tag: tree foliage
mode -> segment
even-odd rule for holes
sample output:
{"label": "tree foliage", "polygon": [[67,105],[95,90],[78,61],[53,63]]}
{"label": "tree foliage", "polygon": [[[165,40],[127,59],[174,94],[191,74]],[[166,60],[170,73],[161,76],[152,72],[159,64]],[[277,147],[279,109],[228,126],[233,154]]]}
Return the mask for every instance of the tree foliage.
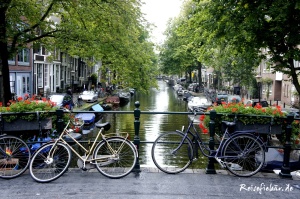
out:
{"label": "tree foliage", "polygon": [[143,15],[140,10],[141,2],[138,0],[88,0],[81,1],[75,0],[49,0],[45,1],[33,0],[0,0],[0,51],[2,63],[1,68],[2,75],[0,79],[1,87],[1,97],[2,101],[7,102],[10,98],[10,88],[2,85],[9,85],[9,81],[8,58],[16,54],[18,50],[23,48],[30,44],[34,46],[44,45],[49,50],[58,48],[72,56],[78,56],[87,59],[100,60],[104,63],[103,67],[109,67],[116,75],[118,83],[145,91],[150,87],[155,85],[155,80],[147,74],[155,75],[157,61],[153,49],[153,45],[149,40],[149,31],[147,28],[147,22],[143,19]]}
{"label": "tree foliage", "polygon": [[[251,76],[255,76],[254,70],[262,59],[268,60],[269,67],[276,71],[282,72],[290,76],[297,91],[300,92],[300,88],[298,77],[300,68],[297,64],[300,59],[300,52],[299,48],[300,38],[299,30],[300,22],[300,2],[296,0],[277,0],[271,1],[265,0],[261,1],[243,0],[234,1],[230,0],[187,0],[185,3],[185,12],[181,13],[185,18],[180,25],[172,25],[172,32],[168,33],[185,39],[184,41],[174,37],[167,37],[166,43],[168,48],[163,48],[162,58],[165,70],[174,66],[171,61],[178,61],[173,58],[181,51],[180,55],[186,56],[183,51],[187,49],[199,62],[207,66],[212,67],[223,74],[223,78],[238,84],[245,85],[251,84],[252,80]],[[261,54],[261,49],[267,49],[265,54]],[[182,68],[185,63],[177,62]],[[171,46],[176,46],[177,48],[169,48]]]}

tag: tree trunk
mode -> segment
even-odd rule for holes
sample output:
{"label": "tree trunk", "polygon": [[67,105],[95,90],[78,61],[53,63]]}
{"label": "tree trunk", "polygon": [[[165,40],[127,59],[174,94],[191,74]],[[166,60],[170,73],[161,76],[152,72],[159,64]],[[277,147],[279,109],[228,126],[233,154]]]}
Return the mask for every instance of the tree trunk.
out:
{"label": "tree trunk", "polygon": [[202,81],[202,73],[201,75],[202,71],[202,66],[201,62],[197,61],[198,73],[198,82],[199,80],[198,84],[199,82],[199,88],[201,92],[203,90]]}
{"label": "tree trunk", "polygon": [[7,40],[6,29],[6,22],[5,9],[6,9],[3,5],[3,7],[0,6],[0,54],[0,101],[4,104],[2,105],[7,105],[7,104],[11,98],[10,83],[9,72],[9,68],[8,61],[9,57]]}

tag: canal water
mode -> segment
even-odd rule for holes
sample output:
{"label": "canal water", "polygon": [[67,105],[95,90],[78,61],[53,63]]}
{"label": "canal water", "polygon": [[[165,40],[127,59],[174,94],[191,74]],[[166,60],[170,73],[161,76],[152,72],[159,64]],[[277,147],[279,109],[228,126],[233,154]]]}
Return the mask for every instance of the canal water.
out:
{"label": "canal water", "polygon": [[[139,101],[140,105],[140,109],[142,112],[140,119],[140,128],[139,135],[141,143],[139,150],[139,157],[140,165],[149,166],[154,166],[151,156],[151,149],[153,141],[161,134],[165,132],[179,130],[184,126],[187,126],[189,121],[189,116],[184,114],[143,114],[143,112],[187,112],[187,102],[177,95],[173,88],[164,81],[160,80],[158,82],[158,89],[154,88],[151,88],[148,94],[136,92],[134,96],[132,96],[128,104],[117,109],[121,111],[133,111],[135,108],[135,102]],[[128,114],[106,113],[102,120],[104,122],[109,121],[112,126],[109,132],[127,132],[130,134],[130,138],[133,142],[135,132],[134,131],[134,113]],[[197,168],[206,168],[208,159],[200,155],[198,159],[190,166]],[[92,133],[96,135],[96,132]]]}

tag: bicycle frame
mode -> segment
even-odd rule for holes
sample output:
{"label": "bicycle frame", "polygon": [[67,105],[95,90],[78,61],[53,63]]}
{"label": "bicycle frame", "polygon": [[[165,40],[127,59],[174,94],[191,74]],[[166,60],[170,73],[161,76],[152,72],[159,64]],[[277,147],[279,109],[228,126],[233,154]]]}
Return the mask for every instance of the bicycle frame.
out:
{"label": "bicycle frame", "polygon": [[[89,150],[87,149],[74,138],[70,135],[67,129],[70,123],[70,120],[68,123],[61,134],[58,139],[56,139],[54,144],[50,150],[49,152],[49,156],[52,157],[56,146],[58,142],[61,142],[68,146],[74,153],[77,157],[83,161],[83,168],[85,168],[86,162],[91,163],[96,163],[96,161],[101,161],[106,162],[108,157],[116,157],[119,152],[123,147],[125,142],[129,136],[127,132],[125,136],[114,136],[116,137],[120,137],[124,138],[124,140],[120,147],[119,147],[117,151],[114,150],[106,140],[105,135],[102,134],[103,130],[104,132],[104,127],[101,127],[97,134],[96,138],[95,138],[91,147]],[[95,148],[97,141],[101,135],[102,139],[102,140],[106,142],[109,149],[112,155],[103,156],[95,158],[90,158]],[[84,150],[85,154],[85,158],[82,157],[68,142],[63,139],[63,135],[68,135],[80,148]]]}
{"label": "bicycle frame", "polygon": [[[256,132],[252,130],[242,131],[237,131],[232,134],[229,133],[227,129],[225,131],[222,137],[221,136],[221,141],[218,148],[214,150],[207,148],[207,149],[209,153],[207,156],[203,150],[204,146],[203,148],[204,143],[202,139],[201,138],[200,134],[197,130],[194,125],[194,120],[196,116],[194,112],[194,116],[189,123],[189,124],[186,130],[184,130],[184,125],[181,131],[177,130],[175,131],[180,132],[184,134],[184,136],[179,145],[173,151],[174,154],[184,143],[185,139],[191,139],[187,136],[191,135],[192,137],[192,141],[193,145],[195,140],[201,152],[205,157],[212,158],[216,159],[219,164],[223,167],[225,167],[224,161],[222,161],[222,159],[227,158],[234,158],[237,156],[224,156],[220,153],[223,151],[223,147],[228,139],[234,138],[233,137],[241,134],[246,135],[248,135],[256,138],[256,141],[260,142],[264,147],[265,150],[266,146],[266,142],[263,142],[259,136],[256,136],[252,134]],[[241,149],[238,143],[236,143],[236,146],[240,149]],[[191,157],[191,161],[194,157],[193,153]]]}

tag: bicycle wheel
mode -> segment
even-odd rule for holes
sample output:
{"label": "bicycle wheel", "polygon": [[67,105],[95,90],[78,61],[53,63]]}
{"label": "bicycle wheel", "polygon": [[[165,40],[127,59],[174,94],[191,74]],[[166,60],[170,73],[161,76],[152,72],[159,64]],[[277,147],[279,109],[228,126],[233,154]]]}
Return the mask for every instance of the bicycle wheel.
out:
{"label": "bicycle wheel", "polygon": [[155,165],[162,171],[166,173],[173,174],[181,172],[185,170],[192,162],[193,148],[191,140],[189,138],[185,139],[183,144],[179,147],[180,142],[184,139],[184,134],[179,132],[169,132],[161,135],[156,139],[152,147],[151,156],[152,154],[152,159]]}
{"label": "bicycle wheel", "polygon": [[265,153],[264,148],[261,142],[255,136],[244,134],[240,134],[242,135],[237,135],[231,138],[224,144],[223,151],[222,149],[225,164],[228,170],[233,174],[240,177],[248,177],[256,174],[262,167],[264,163],[265,159]]}
{"label": "bicycle wheel", "polygon": [[[94,151],[93,157],[98,160],[95,161],[97,170],[102,174],[107,177],[112,178],[120,178],[125,176],[129,174],[133,169],[136,164],[137,158],[137,152],[135,146],[129,141],[119,137],[113,137],[102,141],[97,145]],[[111,149],[115,152],[118,154],[113,154]]]}
{"label": "bicycle wheel", "polygon": [[49,182],[54,180],[60,177],[67,169],[70,163],[71,159],[71,152],[69,148],[69,147],[62,143],[59,142],[54,146],[55,143],[49,143],[44,145],[37,150],[34,154],[30,163],[29,169],[31,174],[32,178],[38,182]]}
{"label": "bicycle wheel", "polygon": [[8,179],[17,177],[24,173],[26,170],[29,164],[31,156],[31,153],[29,148],[27,144],[21,139],[17,137],[8,135],[6,136],[0,137],[0,178],[4,178]]}

